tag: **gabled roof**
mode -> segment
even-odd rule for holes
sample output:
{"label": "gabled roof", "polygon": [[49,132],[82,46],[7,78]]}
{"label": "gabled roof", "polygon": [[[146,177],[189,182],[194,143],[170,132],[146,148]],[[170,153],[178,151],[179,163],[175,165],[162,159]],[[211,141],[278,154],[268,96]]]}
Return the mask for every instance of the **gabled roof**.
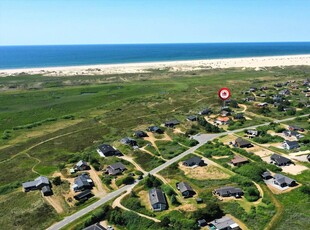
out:
{"label": "gabled roof", "polygon": [[231,161],[232,164],[244,163],[249,162],[248,159],[237,155],[235,156],[234,157]]}
{"label": "gabled roof", "polygon": [[50,183],[47,177],[41,176],[35,179],[36,185],[37,186],[43,185],[43,184],[47,185],[51,184]]}
{"label": "gabled roof", "polygon": [[252,143],[240,137],[239,137],[234,141],[241,146],[249,145]]}
{"label": "gabled roof", "polygon": [[230,118],[228,117],[217,117],[216,120],[222,122],[226,122],[230,120]]}
{"label": "gabled roof", "polygon": [[129,137],[126,137],[120,140],[122,141],[119,141],[123,144],[137,145],[135,144],[137,144],[136,140],[133,139]]}
{"label": "gabled roof", "polygon": [[293,148],[291,147],[296,147],[294,148],[299,147],[299,145],[297,141],[293,141],[285,140],[284,143],[286,143],[289,147]]}
{"label": "gabled roof", "polygon": [[103,144],[98,147],[103,154],[109,152],[117,151],[110,145],[106,144]]}
{"label": "gabled roof", "polygon": [[286,164],[291,162],[291,160],[287,158],[277,154],[273,154],[270,158],[278,164],[283,165],[281,164]]}
{"label": "gabled roof", "polygon": [[226,187],[222,187],[218,189],[214,190],[217,191],[215,192],[221,195],[228,194],[244,193],[243,192],[240,188],[237,188],[228,186]]}
{"label": "gabled roof", "polygon": [[77,178],[76,177],[74,181],[76,185],[80,188],[84,187],[85,186],[89,186],[91,185],[90,180],[92,179],[88,176],[90,175],[85,174],[81,174],[83,175],[79,175]]}
{"label": "gabled roof", "polygon": [[181,123],[177,120],[176,119],[169,121],[165,122],[166,127],[168,124],[169,126],[172,125],[177,125]]}
{"label": "gabled roof", "polygon": [[186,163],[189,165],[199,165],[202,160],[202,158],[197,156],[195,156],[183,162]]}
{"label": "gabled roof", "polygon": [[81,160],[75,165],[78,167],[84,166],[88,166],[87,162],[86,162],[82,160]]}
{"label": "gabled roof", "polygon": [[210,224],[216,227],[216,229],[220,230],[225,229],[229,229],[227,228],[233,225],[237,227],[236,223],[230,218],[227,216],[225,216],[219,219],[213,220],[215,221],[210,222]]}
{"label": "gabled roof", "polygon": [[188,191],[190,191],[194,192],[194,191],[190,185],[188,183],[184,182],[180,182],[178,185],[178,188],[181,193]]}
{"label": "gabled roof", "polygon": [[187,117],[187,120],[193,121],[197,120],[197,116],[195,115],[191,115]]}
{"label": "gabled roof", "polygon": [[145,131],[137,130],[139,131],[135,131],[134,134],[136,137],[147,137],[148,136],[147,133],[143,132]]}
{"label": "gabled roof", "polygon": [[74,198],[78,200],[82,199],[86,197],[88,197],[92,195],[91,190],[88,189],[74,196]]}
{"label": "gabled roof", "polygon": [[164,194],[161,189],[154,188],[149,191],[149,195],[150,201],[152,205],[155,204],[159,203],[163,204],[167,204],[167,202]]}
{"label": "gabled roof", "polygon": [[277,181],[280,185],[281,184],[285,183],[289,185],[290,184],[296,181],[288,177],[281,174],[275,174],[274,178],[276,182]]}
{"label": "gabled roof", "polygon": [[109,167],[114,170],[118,169],[122,170],[122,171],[126,169],[126,168],[121,162],[117,162],[117,163],[112,164],[107,167]]}
{"label": "gabled roof", "polygon": [[263,177],[271,177],[271,173],[269,171],[266,171],[260,175]]}
{"label": "gabled roof", "polygon": [[98,223],[91,225],[83,229],[84,230],[106,230],[106,228],[104,228],[104,227],[99,224],[101,223]]}

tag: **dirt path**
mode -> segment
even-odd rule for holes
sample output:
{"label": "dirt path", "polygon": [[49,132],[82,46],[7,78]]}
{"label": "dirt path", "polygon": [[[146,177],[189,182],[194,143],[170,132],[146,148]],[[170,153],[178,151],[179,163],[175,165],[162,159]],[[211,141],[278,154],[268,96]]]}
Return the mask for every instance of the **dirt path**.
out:
{"label": "dirt path", "polygon": [[255,205],[257,205],[261,203],[264,196],[264,192],[261,187],[260,185],[253,181],[252,182],[254,183],[258,190],[260,194],[260,198],[256,201],[252,203]]}
{"label": "dirt path", "polygon": [[100,178],[95,170],[91,165],[90,168],[91,166],[91,170],[86,171],[88,172],[96,187],[97,191],[95,195],[98,197],[103,197],[108,193],[104,190],[101,179]]}
{"label": "dirt path", "polygon": [[131,211],[142,217],[149,219],[155,222],[161,222],[161,221],[155,218],[145,215],[129,209],[125,207],[121,204],[121,200],[131,192],[131,190],[128,190],[128,191],[116,199],[114,201],[112,204],[112,208],[118,207],[122,209],[127,211]]}
{"label": "dirt path", "polygon": [[240,112],[243,113],[247,110],[247,105],[243,104],[239,104],[237,105],[243,107],[243,110]]}
{"label": "dirt path", "polygon": [[59,138],[62,137],[76,133],[90,129],[92,128],[86,128],[84,129],[78,130],[63,134],[56,136],[40,142],[36,144],[35,144],[28,148],[18,153],[17,153],[9,158],[0,162],[0,164],[3,163],[7,162],[11,160],[20,155],[28,152],[34,148],[39,146],[48,142]]}
{"label": "dirt path", "polygon": [[268,190],[267,186],[263,186],[262,188],[266,194],[268,194],[270,197],[277,210],[271,220],[266,227],[265,230],[270,230],[274,229],[274,228],[280,220],[283,215],[284,209],[282,205],[275,197],[272,193],[272,192]]}
{"label": "dirt path", "polygon": [[52,195],[53,196],[44,196],[44,199],[55,209],[57,213],[63,213],[64,211],[61,205],[59,200],[56,196]]}
{"label": "dirt path", "polygon": [[139,149],[155,157],[162,159],[163,161],[167,161],[167,159],[166,159],[161,156],[156,155],[149,151],[144,148],[147,146],[145,146],[142,148]]}
{"label": "dirt path", "polygon": [[145,174],[147,174],[147,172],[138,164],[133,160],[134,159],[128,156],[120,156],[122,157],[118,157],[125,160],[133,164],[137,169],[138,170],[144,173]]}

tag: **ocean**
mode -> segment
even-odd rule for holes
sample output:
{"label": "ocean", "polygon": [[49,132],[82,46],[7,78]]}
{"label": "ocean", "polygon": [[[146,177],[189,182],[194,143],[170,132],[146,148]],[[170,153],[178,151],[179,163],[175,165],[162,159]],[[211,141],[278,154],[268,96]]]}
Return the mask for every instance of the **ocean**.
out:
{"label": "ocean", "polygon": [[61,45],[39,46],[0,46],[0,69],[34,68],[64,66],[74,66],[82,65],[103,64],[133,63],[144,62],[168,61],[189,60],[212,59],[229,58],[271,56],[287,55],[310,54],[310,42],[289,42],[285,43],[207,43],[185,44],[141,44],[119,45]]}

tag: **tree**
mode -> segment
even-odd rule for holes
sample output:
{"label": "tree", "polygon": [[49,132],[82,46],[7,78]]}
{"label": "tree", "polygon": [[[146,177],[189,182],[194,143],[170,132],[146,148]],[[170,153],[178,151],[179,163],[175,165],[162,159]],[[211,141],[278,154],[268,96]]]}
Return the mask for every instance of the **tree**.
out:
{"label": "tree", "polygon": [[122,183],[126,185],[133,184],[135,180],[132,176],[129,176],[125,177],[122,181]]}
{"label": "tree", "polygon": [[53,177],[52,183],[57,186],[61,184],[62,182],[61,178],[62,177],[58,176],[54,178]]}

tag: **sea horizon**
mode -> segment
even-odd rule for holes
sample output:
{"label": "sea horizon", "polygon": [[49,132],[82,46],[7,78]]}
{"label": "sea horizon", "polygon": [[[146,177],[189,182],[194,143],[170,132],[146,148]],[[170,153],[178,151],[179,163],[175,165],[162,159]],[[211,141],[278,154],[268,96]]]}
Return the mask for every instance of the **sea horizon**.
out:
{"label": "sea horizon", "polygon": [[70,45],[46,45],[0,46],[0,70],[40,68],[59,67],[90,66],[116,64],[128,64],[143,63],[205,60],[218,59],[263,57],[301,55],[306,55],[310,54],[310,42],[234,42],[232,43],[175,43],[145,44],[92,44]]}

